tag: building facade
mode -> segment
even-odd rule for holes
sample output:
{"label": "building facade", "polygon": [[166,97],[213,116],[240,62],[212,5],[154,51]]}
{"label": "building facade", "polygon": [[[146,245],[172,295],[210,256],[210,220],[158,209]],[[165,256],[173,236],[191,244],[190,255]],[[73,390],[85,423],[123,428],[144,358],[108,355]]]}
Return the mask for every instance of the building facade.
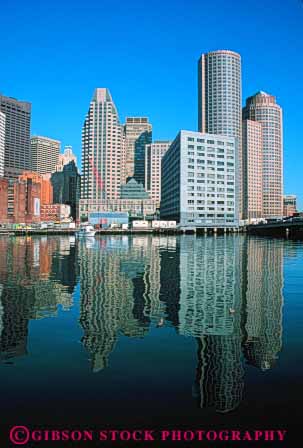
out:
{"label": "building facade", "polygon": [[124,183],[125,175],[125,146],[123,126],[119,122],[118,112],[108,89],[104,88],[97,88],[90,103],[89,109],[85,119],[82,132],[82,169],[83,173],[81,183],[81,198],[84,200],[102,200],[106,199],[110,200],[119,198],[121,184]]}
{"label": "building facade", "polygon": [[212,228],[237,227],[239,223],[238,216],[238,143],[236,137],[228,137],[182,130],[178,135],[162,159],[161,190],[161,201],[160,212],[161,218],[175,220],[184,228],[192,228],[207,227]]}
{"label": "building facade", "polygon": [[238,137],[238,145],[239,199],[239,211],[241,217],[242,215],[242,161],[241,138],[241,108],[242,104],[241,69],[241,58],[239,54],[235,52],[227,50],[218,50],[201,55],[198,64],[198,130],[203,133],[215,134]]}
{"label": "building facade", "polygon": [[152,126],[149,122],[147,117],[127,117],[126,122],[124,126],[126,143],[126,180],[134,176],[138,182],[145,185],[145,145],[152,143]]}
{"label": "building facade", "polygon": [[4,166],[5,148],[5,114],[1,112],[0,113],[0,177],[4,177]]}
{"label": "building facade", "polygon": [[283,147],[282,124],[282,109],[276,102],[275,97],[264,92],[260,91],[246,100],[246,105],[243,109],[243,120],[252,120],[261,123],[262,128],[263,162],[263,214],[265,218],[280,217],[283,215]]}
{"label": "building facade", "polygon": [[126,184],[121,185],[120,196],[119,198],[110,200],[109,199],[99,200],[85,200],[81,199],[79,202],[79,219],[85,220],[91,213],[110,212],[127,212],[130,217],[143,218],[147,216],[153,217],[155,215],[157,206],[156,201],[150,198],[148,193],[144,189],[142,184],[137,182],[133,177]]}
{"label": "building facade", "polygon": [[47,137],[39,136],[33,136],[31,139],[32,166],[32,170],[40,174],[49,174],[55,171],[58,163],[61,145],[61,142]]}
{"label": "building facade", "polygon": [[145,189],[149,194],[151,198],[157,201],[158,207],[160,207],[161,191],[161,162],[164,155],[168,149],[172,141],[155,141],[153,144],[146,145],[145,152]]}
{"label": "building facade", "polygon": [[48,221],[57,222],[69,219],[71,212],[71,208],[69,205],[65,204],[49,204],[47,205],[41,205],[40,216],[41,221]]}
{"label": "building facade", "polygon": [[242,125],[242,138],[243,160],[243,218],[250,220],[249,221],[263,217],[263,152],[262,129],[261,123],[250,120],[243,120]]}
{"label": "building facade", "polygon": [[71,208],[71,214],[74,219],[76,219],[76,214],[80,196],[80,186],[81,178],[75,163],[73,160],[63,166],[62,170],[52,173],[51,178],[51,182],[53,189],[53,200],[55,204],[68,204]]}
{"label": "building facade", "polygon": [[84,201],[80,200],[79,207],[79,218],[83,220],[87,219],[90,213],[103,212],[127,212],[130,217],[143,218],[148,216],[153,217],[156,212],[156,202],[152,199],[115,199],[111,200],[90,200]]}
{"label": "building facade", "polygon": [[8,209],[8,180],[2,177],[2,179],[0,176],[0,224],[6,223],[8,219],[7,213]]}
{"label": "building facade", "polygon": [[137,182],[134,178],[131,178],[127,183],[121,186],[121,193],[120,198],[123,199],[149,199],[149,195],[145,190],[142,184]]}
{"label": "building facade", "polygon": [[293,216],[296,212],[297,214],[297,199],[296,195],[285,195],[283,199],[283,216],[287,217],[289,216]]}
{"label": "building facade", "polygon": [[10,178],[17,178],[20,173],[24,170],[31,169],[32,162],[31,157],[30,134],[31,110],[31,103],[17,100],[13,98],[4,96],[0,94],[0,112],[5,113],[5,136],[4,159],[4,176]]}
{"label": "building facade", "polygon": [[[40,221],[41,193],[41,183],[35,183],[32,178],[29,177],[18,181],[9,181],[8,198],[8,217],[11,223],[23,223],[28,224],[41,222]],[[13,194],[13,201],[12,199]]]}
{"label": "building facade", "polygon": [[40,186],[40,199],[41,205],[50,204],[54,203],[53,202],[53,189],[48,175],[39,175],[38,173],[30,171],[24,171],[18,178],[19,182],[26,182],[31,179],[32,184],[39,184]]}

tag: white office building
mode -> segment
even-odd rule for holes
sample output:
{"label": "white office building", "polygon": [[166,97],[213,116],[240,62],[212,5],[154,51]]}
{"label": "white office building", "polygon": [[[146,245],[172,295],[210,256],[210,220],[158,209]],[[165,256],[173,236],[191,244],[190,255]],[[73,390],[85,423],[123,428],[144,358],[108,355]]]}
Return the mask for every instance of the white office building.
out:
{"label": "white office building", "polygon": [[238,215],[239,199],[238,160],[238,138],[232,137],[181,130],[162,159],[161,186],[161,199],[160,214],[162,219],[176,220],[182,228],[231,228],[238,227],[239,223]]}

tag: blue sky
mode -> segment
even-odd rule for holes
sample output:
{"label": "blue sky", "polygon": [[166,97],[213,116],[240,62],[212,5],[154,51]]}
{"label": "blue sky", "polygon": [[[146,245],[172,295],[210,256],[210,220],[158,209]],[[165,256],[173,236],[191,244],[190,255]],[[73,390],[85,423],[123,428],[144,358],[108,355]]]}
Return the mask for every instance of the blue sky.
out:
{"label": "blue sky", "polygon": [[60,139],[63,145],[72,144],[79,159],[81,152],[81,126],[95,87],[108,87],[118,108],[121,122],[128,115],[147,115],[153,125],[153,139],[173,139],[180,129],[197,130],[197,61],[201,53],[219,49],[231,49],[239,52],[242,57],[243,99],[261,89],[275,95],[284,112],[284,144],[285,192],[298,194],[301,210],[303,206],[303,183],[301,179],[303,164],[303,94],[302,83],[303,61],[303,0],[186,0],[133,0],[121,1],[88,0],[84,2],[63,0],[39,1],[2,0],[0,11],[1,24],[0,65],[0,90],[3,94],[32,102],[32,133]]}

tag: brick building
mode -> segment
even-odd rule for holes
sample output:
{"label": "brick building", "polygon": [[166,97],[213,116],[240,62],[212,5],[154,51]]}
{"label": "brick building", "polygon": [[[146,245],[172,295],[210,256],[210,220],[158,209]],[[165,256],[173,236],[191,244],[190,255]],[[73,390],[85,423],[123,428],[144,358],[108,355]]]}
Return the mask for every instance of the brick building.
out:
{"label": "brick building", "polygon": [[41,209],[40,218],[41,222],[46,221],[58,222],[69,218],[71,213],[71,208],[69,205],[65,204],[49,204],[45,205],[41,205]]}
{"label": "brick building", "polygon": [[32,183],[39,184],[40,184],[41,190],[41,205],[50,204],[54,203],[53,202],[53,190],[52,185],[50,181],[50,175],[41,175],[35,172],[29,171],[24,171],[19,177],[19,181],[26,181],[31,178],[32,182]]}
{"label": "brick building", "polygon": [[40,222],[40,216],[41,194],[43,187],[42,183],[37,183],[30,177],[19,176],[18,180],[12,179],[0,179],[0,223],[7,223],[11,224],[18,223],[25,223],[23,224]]}
{"label": "brick building", "polygon": [[0,178],[0,224],[9,222],[8,221],[7,212],[8,189],[8,182],[5,178]]}

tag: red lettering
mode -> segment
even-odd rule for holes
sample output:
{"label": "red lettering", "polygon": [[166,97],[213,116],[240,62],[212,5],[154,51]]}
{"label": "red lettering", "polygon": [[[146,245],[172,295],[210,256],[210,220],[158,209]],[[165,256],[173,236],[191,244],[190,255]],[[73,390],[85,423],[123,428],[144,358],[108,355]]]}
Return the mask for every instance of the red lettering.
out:
{"label": "red lettering", "polygon": [[107,431],[100,431],[99,434],[99,440],[104,441],[108,440],[107,439]]}
{"label": "red lettering", "polygon": [[233,440],[241,441],[240,432],[241,431],[231,431],[232,435],[232,436],[231,440],[235,441]]}
{"label": "red lettering", "polygon": [[170,436],[170,432],[168,431],[161,431],[161,440],[165,440]]}
{"label": "red lettering", "polygon": [[151,430],[145,430],[144,433],[144,440],[147,441],[153,441],[155,440],[152,434],[155,431]]}

